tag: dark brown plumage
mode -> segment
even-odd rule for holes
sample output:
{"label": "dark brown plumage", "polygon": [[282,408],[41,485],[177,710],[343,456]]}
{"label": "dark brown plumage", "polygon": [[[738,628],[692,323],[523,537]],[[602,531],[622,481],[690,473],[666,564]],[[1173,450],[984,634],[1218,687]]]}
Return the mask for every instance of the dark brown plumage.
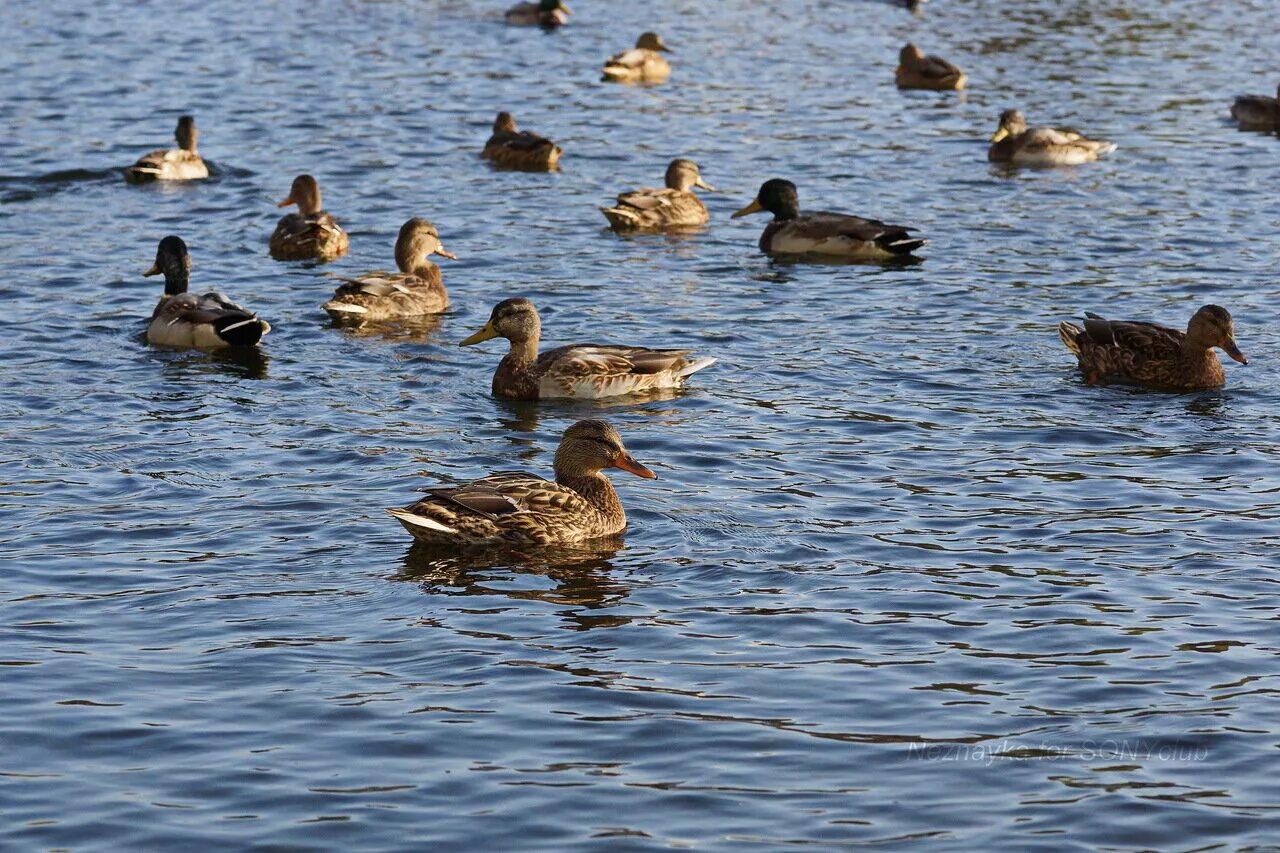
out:
{"label": "dark brown plumage", "polygon": [[528,171],[550,171],[556,168],[563,150],[549,139],[529,131],[519,131],[513,117],[507,112],[500,112],[495,119],[492,135],[486,143],[482,152],[483,157],[503,167]]}

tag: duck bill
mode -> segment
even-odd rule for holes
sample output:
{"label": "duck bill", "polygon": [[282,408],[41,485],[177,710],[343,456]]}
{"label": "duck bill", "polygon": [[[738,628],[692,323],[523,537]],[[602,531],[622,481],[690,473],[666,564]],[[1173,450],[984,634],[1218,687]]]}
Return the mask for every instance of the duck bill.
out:
{"label": "duck bill", "polygon": [[715,192],[716,190],[713,186],[704,181],[700,176],[694,183],[694,186],[698,187],[710,192]]}
{"label": "duck bill", "polygon": [[567,15],[572,15],[573,11],[563,2],[558,5],[557,9]]}
{"label": "duck bill", "polygon": [[758,199],[753,199],[751,203],[734,213],[730,218],[740,218],[755,213],[760,212],[764,210]]}
{"label": "duck bill", "polygon": [[992,136],[990,141],[994,143],[1002,140],[1010,134],[1007,129],[1001,126]]}
{"label": "duck bill", "polygon": [[162,272],[158,265],[159,264],[154,264],[142,274],[145,277],[149,277],[160,274]]}
{"label": "duck bill", "polygon": [[291,196],[277,203],[277,208],[282,208],[296,204],[295,199]]}
{"label": "duck bill", "polygon": [[1224,350],[1230,358],[1239,363],[1246,365],[1249,363],[1247,358],[1241,351],[1236,344],[1234,340],[1228,340],[1223,346]]}
{"label": "duck bill", "polygon": [[628,454],[617,457],[613,464],[615,467],[646,479],[656,479],[657,475],[651,470],[639,462]]}
{"label": "duck bill", "polygon": [[438,245],[430,254],[436,254],[452,260],[457,260],[458,256],[455,254],[448,251],[441,245]]}
{"label": "duck bill", "polygon": [[498,332],[493,327],[492,323],[486,323],[485,326],[459,343],[459,346],[470,346],[493,338],[498,336]]}

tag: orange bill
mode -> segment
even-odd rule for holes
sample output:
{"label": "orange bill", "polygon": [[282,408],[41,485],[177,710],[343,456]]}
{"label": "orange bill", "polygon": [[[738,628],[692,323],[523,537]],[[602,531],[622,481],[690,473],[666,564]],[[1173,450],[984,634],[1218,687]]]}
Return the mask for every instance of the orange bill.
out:
{"label": "orange bill", "polygon": [[277,207],[283,208],[292,205],[296,203],[294,199],[291,196],[277,203]]}
{"label": "orange bill", "polygon": [[437,254],[452,260],[457,260],[458,256],[455,254],[445,250],[443,245],[438,244],[436,248],[433,250],[432,254]]}
{"label": "orange bill", "polygon": [[657,475],[629,454],[623,454],[614,461],[614,466],[637,476],[648,479],[656,479]]}

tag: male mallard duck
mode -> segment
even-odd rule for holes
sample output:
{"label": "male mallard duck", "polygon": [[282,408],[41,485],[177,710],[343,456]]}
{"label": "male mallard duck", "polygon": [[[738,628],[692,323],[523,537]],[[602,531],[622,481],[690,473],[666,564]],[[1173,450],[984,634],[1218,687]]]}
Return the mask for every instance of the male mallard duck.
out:
{"label": "male mallard duck", "polygon": [[573,12],[560,0],[540,0],[540,2],[521,2],[508,9],[505,14],[506,24],[522,26],[539,26],[549,29],[553,29],[567,23],[567,18]]}
{"label": "male mallard duck", "polygon": [[504,167],[532,171],[549,171],[555,169],[563,150],[549,139],[528,131],[519,131],[511,114],[505,111],[499,113],[494,121],[493,132],[482,152],[482,157]]}
{"label": "male mallard duck", "polygon": [[1117,147],[1114,143],[1089,139],[1074,130],[1047,128],[1027,128],[1025,117],[1015,108],[1001,113],[998,130],[992,135],[988,156],[989,161],[1029,166],[1051,166],[1076,165],[1097,160],[1099,156],[1112,152]]}
{"label": "male mallard duck", "polygon": [[638,38],[634,48],[614,55],[604,63],[602,80],[612,82],[660,82],[666,79],[670,72],[670,65],[661,52],[672,52],[659,35],[653,32],[645,32]]}
{"label": "male mallard duck", "polygon": [[144,277],[163,273],[165,280],[165,291],[154,311],[147,332],[147,341],[157,345],[182,348],[217,349],[232,346],[254,346],[270,329],[269,324],[220,293],[210,292],[201,296],[188,292],[191,261],[186,244],[178,236],[167,236],[160,241],[153,266],[145,272]]}
{"label": "male mallard duck", "polygon": [[387,509],[418,541],[435,544],[566,544],[619,533],[626,528],[626,514],[614,489],[601,470],[614,467],[651,480],[657,475],[636,460],[626,449],[616,429],[606,421],[593,419],[576,422],[565,431],[554,458],[555,483],[524,472],[499,472],[461,486],[426,489],[428,496],[406,507]]}
{"label": "male mallard duck", "polygon": [[697,164],[688,159],[675,159],[669,164],[665,177],[665,189],[648,188],[640,189],[618,195],[616,207],[601,209],[613,229],[618,230],[675,228],[702,225],[708,222],[709,217],[705,205],[691,190],[696,186],[711,192],[715,189],[702,179]]}
{"label": "male mallard duck", "polygon": [[143,156],[132,166],[125,169],[124,176],[128,183],[143,183],[158,180],[188,180],[208,178],[209,170],[197,151],[198,131],[192,116],[181,116],[174,134],[179,147],[175,149],[158,149]]}
{"label": "male mallard duck", "polygon": [[921,50],[912,43],[908,43],[900,50],[900,62],[895,73],[897,87],[903,89],[952,90],[962,90],[965,86],[967,77],[961,69],[949,62],[938,57],[924,55]]}
{"label": "male mallard duck", "polygon": [[1262,95],[1245,95],[1237,97],[1231,109],[1231,114],[1243,129],[1274,130],[1280,129],[1280,85],[1275,98]]}
{"label": "male mallard duck", "polygon": [[354,279],[343,279],[333,298],[322,306],[334,320],[363,322],[388,320],[443,312],[450,304],[439,267],[428,258],[435,253],[456,261],[457,256],[445,250],[434,225],[426,219],[414,218],[404,223],[399,232],[395,246],[395,257],[399,273],[371,272]]}
{"label": "male mallard duck", "polygon": [[1193,315],[1185,332],[1151,323],[1131,321],[1110,321],[1087,311],[1083,329],[1069,322],[1060,323],[1058,329],[1061,340],[1077,357],[1086,382],[1093,384],[1110,379],[1174,390],[1197,390],[1221,386],[1226,379],[1222,364],[1211,349],[1219,347],[1240,364],[1249,363],[1235,342],[1232,317],[1225,308],[1207,304]]}
{"label": "male mallard duck", "polygon": [[299,209],[298,213],[289,213],[281,218],[269,241],[269,249],[272,257],[281,260],[317,259],[327,261],[346,254],[349,247],[349,237],[332,215],[321,209],[321,194],[316,179],[310,175],[300,175],[293,180],[289,196],[277,204],[278,208],[296,204]]}
{"label": "male mallard duck", "polygon": [[492,392],[495,396],[519,400],[555,398],[595,399],[653,389],[680,387],[686,377],[715,363],[716,359],[707,357],[687,358],[692,350],[657,350],[640,347],[588,344],[562,346],[539,355],[540,318],[533,304],[526,298],[514,298],[498,303],[484,327],[461,342],[459,346],[469,346],[499,336],[509,339],[510,350],[500,363],[493,377]]}
{"label": "male mallard duck", "polygon": [[762,185],[756,197],[750,204],[733,214],[732,219],[763,211],[773,212],[774,218],[766,227],[759,240],[759,248],[767,254],[821,255],[842,258],[884,260],[905,258],[929,241],[911,236],[912,228],[886,224],[882,222],[850,215],[825,212],[800,213],[796,186],[789,181],[773,178]]}

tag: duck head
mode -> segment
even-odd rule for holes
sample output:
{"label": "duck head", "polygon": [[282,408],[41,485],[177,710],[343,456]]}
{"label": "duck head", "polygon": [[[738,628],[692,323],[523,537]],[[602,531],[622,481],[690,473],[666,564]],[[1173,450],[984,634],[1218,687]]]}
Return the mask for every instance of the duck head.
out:
{"label": "duck head", "polygon": [[617,430],[607,421],[600,419],[586,419],[578,422],[569,427],[563,435],[555,456],[554,467],[557,476],[593,476],[605,468],[617,468],[647,479],[656,479],[656,474],[638,461],[627,451]]}
{"label": "duck head", "polygon": [[670,48],[666,45],[661,36],[654,32],[645,32],[638,37],[635,47],[639,49],[644,49],[662,52],[672,52]]}
{"label": "duck head", "polygon": [[991,138],[991,142],[995,143],[1012,136],[1017,136],[1025,132],[1027,128],[1025,117],[1018,109],[1009,109],[1002,112],[1000,116],[998,128]]}
{"label": "duck head", "polygon": [[693,187],[697,187],[714,192],[714,188],[703,180],[700,174],[699,168],[695,162],[687,159],[674,159],[669,165],[665,175],[665,187],[680,191],[687,191]]}
{"label": "duck head", "polygon": [[397,266],[402,272],[411,273],[416,269],[420,262],[426,260],[433,254],[456,260],[458,256],[445,250],[440,240],[436,227],[428,220],[421,218],[413,218],[403,224],[396,239],[395,254]]}
{"label": "duck head", "polygon": [[755,198],[750,204],[734,213],[731,218],[738,218],[754,213],[765,211],[772,213],[776,219],[786,220],[795,218],[799,214],[798,197],[795,185],[789,181],[781,179],[771,179],[762,185]]}
{"label": "duck head", "polygon": [[180,148],[185,150],[194,152],[197,148],[197,143],[199,132],[191,115],[180,116],[175,132],[175,138]]}
{"label": "duck head", "polygon": [[147,277],[163,274],[165,279],[165,294],[170,296],[185,293],[188,289],[191,261],[186,244],[181,238],[171,235],[162,239],[158,244],[155,262],[143,275]]}
{"label": "duck head", "polygon": [[1205,305],[1195,313],[1188,324],[1187,333],[1187,342],[1198,349],[1220,348],[1232,359],[1242,364],[1248,364],[1248,360],[1237,346],[1234,336],[1234,325],[1232,317],[1226,309],[1216,305]]}
{"label": "duck head", "polygon": [[313,176],[305,174],[298,176],[294,179],[288,196],[276,205],[282,208],[296,203],[302,216],[307,217],[319,212],[322,208],[321,201],[321,193],[317,181]]}
{"label": "duck head", "polygon": [[523,297],[504,300],[493,308],[489,321],[479,330],[460,342],[459,346],[470,346],[497,337],[503,337],[513,342],[537,341],[540,337],[540,319],[536,309],[531,301]]}

